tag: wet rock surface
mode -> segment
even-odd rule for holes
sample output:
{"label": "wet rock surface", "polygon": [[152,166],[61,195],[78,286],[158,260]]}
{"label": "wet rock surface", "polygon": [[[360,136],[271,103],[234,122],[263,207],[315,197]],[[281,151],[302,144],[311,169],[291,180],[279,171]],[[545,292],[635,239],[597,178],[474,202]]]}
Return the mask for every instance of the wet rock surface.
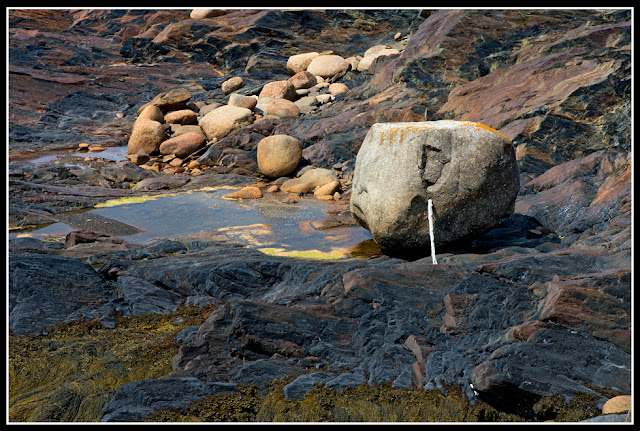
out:
{"label": "wet rock surface", "polygon": [[[161,408],[181,408],[202,397],[233,390],[238,385],[254,385],[264,392],[272,380],[299,374],[283,391],[289,401],[300,400],[315,385],[338,392],[363,385],[461,392],[473,403],[485,403],[523,420],[553,420],[559,412],[541,407],[550,396],[570,402],[587,396],[592,404],[581,419],[597,416],[608,397],[631,394],[631,267],[630,10],[475,11],[359,10],[240,10],[205,18],[191,18],[188,10],[9,11],[9,225],[14,229],[64,220],[77,222],[78,231],[61,242],[16,237],[9,240],[9,327],[12,337],[46,337],[55,325],[88,320],[115,332],[119,319],[176,313],[182,306],[202,307],[203,321],[176,336],[170,371],[156,378],[131,379],[99,399],[104,409],[89,420],[139,421]],[[248,186],[264,180],[257,168],[256,147],[264,137],[282,134],[296,138],[302,145],[302,159],[294,178],[302,177],[306,166],[328,170],[338,181],[346,210],[356,155],[370,127],[375,123],[432,121],[442,119],[479,122],[500,132],[514,144],[521,185],[512,215],[494,230],[438,255],[438,266],[428,258],[403,259],[381,256],[330,261],[270,256],[231,241],[212,238],[170,238],[150,244],[132,244],[118,237],[127,227],[72,214],[113,198],[131,198],[224,185]],[[258,95],[265,83],[290,79],[287,60],[295,54],[331,52],[347,60],[380,43],[399,52],[376,57],[364,72],[352,67],[327,79],[345,84],[349,91],[297,117],[263,117],[198,150],[187,162],[198,160],[199,171],[167,171],[170,161],[155,160],[157,170],[101,158],[98,153],[35,164],[18,156],[80,144],[126,145],[139,109],[162,93],[187,88],[194,111],[215,103],[228,104],[222,83],[235,76],[243,77],[242,95]],[[67,415],[40,408],[38,420],[78,420],[77,400],[70,396],[54,401]],[[10,385],[10,417],[26,394],[47,390],[21,387],[19,373],[13,373]],[[281,186],[288,177],[267,184]],[[39,405],[53,404],[44,395]],[[411,36],[394,40],[395,33]]]}

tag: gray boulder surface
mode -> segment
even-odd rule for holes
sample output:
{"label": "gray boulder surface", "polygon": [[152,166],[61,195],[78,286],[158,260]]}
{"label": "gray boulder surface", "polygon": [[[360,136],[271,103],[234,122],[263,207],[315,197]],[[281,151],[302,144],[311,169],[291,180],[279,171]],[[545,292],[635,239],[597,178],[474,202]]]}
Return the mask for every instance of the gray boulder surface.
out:
{"label": "gray boulder surface", "polygon": [[400,123],[378,123],[373,125],[364,140],[356,160],[351,201],[351,211],[355,219],[370,232],[386,254],[402,256],[412,255],[423,256],[431,252],[427,213],[428,200],[432,199],[434,211],[434,234],[436,246],[443,246],[484,234],[504,221],[513,213],[516,196],[520,187],[519,172],[513,148],[509,140],[498,132],[479,123],[443,120],[439,121]]}

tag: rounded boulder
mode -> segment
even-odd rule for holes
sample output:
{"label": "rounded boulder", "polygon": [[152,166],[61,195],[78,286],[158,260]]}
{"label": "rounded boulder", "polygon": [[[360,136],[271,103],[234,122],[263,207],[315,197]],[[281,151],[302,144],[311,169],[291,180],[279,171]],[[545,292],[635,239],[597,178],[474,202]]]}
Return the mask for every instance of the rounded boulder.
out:
{"label": "rounded boulder", "polygon": [[162,123],[164,122],[164,116],[161,110],[157,106],[153,105],[146,105],[142,110],[138,116],[136,120],[147,119],[155,121]]}
{"label": "rounded boulder", "polygon": [[190,13],[190,18],[195,19],[202,19],[218,17],[219,16],[224,15],[228,12],[223,9],[203,9],[197,8],[199,9],[193,9]]}
{"label": "rounded boulder", "polygon": [[185,109],[188,101],[191,99],[191,94],[186,88],[175,88],[166,93],[159,94],[151,103],[159,108],[164,113],[175,110]]}
{"label": "rounded boulder", "polygon": [[225,95],[229,94],[243,87],[244,83],[243,79],[240,77],[233,77],[221,83],[221,88]]}
{"label": "rounded boulder", "polygon": [[289,72],[293,75],[299,72],[307,70],[307,68],[312,60],[320,55],[318,52],[309,52],[311,53],[306,53],[294,55],[289,58],[286,66]]}
{"label": "rounded boulder", "polygon": [[631,410],[632,401],[632,397],[628,395],[620,395],[614,397],[610,399],[603,405],[602,410],[602,414],[617,414],[626,413]]}
{"label": "rounded boulder", "polygon": [[201,126],[195,125],[183,125],[176,129],[173,135],[173,137],[181,135],[187,133],[191,132],[198,133],[204,136],[204,133],[200,127]]}
{"label": "rounded boulder", "polygon": [[429,122],[377,123],[370,128],[357,155],[354,173],[350,206],[353,217],[361,225],[370,231],[374,239],[386,254],[394,256],[424,257],[430,254],[430,240],[428,216],[428,201],[432,200],[433,208],[434,242],[437,248],[469,240],[492,229],[504,221],[513,213],[516,197],[520,187],[519,172],[512,143],[498,132],[479,123],[443,120]]}
{"label": "rounded boulder", "polygon": [[274,115],[281,117],[294,116],[298,116],[300,113],[299,107],[293,102],[289,100],[283,99],[275,99],[266,106],[266,110],[267,114]]}
{"label": "rounded boulder", "polygon": [[330,78],[336,74],[346,72],[349,67],[349,63],[341,56],[333,54],[319,56],[313,59],[309,64],[306,70],[314,75],[319,76],[325,79]]}
{"label": "rounded boulder", "polygon": [[258,98],[270,97],[274,99],[281,99],[294,100],[297,96],[296,89],[292,83],[287,80],[282,80],[280,81],[275,81],[265,84],[260,93]]}
{"label": "rounded boulder", "polygon": [[317,80],[316,76],[309,72],[305,70],[297,73],[287,80],[293,85],[296,90],[301,89],[308,89],[312,87],[317,84]]}
{"label": "rounded boulder", "polygon": [[357,69],[360,72],[368,71],[372,64],[378,57],[387,56],[400,53],[397,49],[389,49],[385,48],[376,51],[370,54],[365,55],[358,64]]}
{"label": "rounded boulder", "polygon": [[348,92],[349,88],[345,84],[341,83],[333,83],[329,85],[328,90],[330,94],[334,96],[337,95],[345,94]]}
{"label": "rounded boulder", "polygon": [[317,188],[333,182],[336,180],[336,176],[332,170],[321,168],[314,168],[307,171],[302,175],[300,177],[285,181],[280,187],[282,191],[293,193],[307,193],[314,192]]}
{"label": "rounded boulder", "polygon": [[208,112],[205,116],[201,117],[198,124],[204,132],[208,139],[221,139],[233,131],[237,129],[253,123],[254,119],[253,112],[246,108],[238,107],[229,105],[225,105]]}
{"label": "rounded boulder", "polygon": [[197,124],[197,116],[195,112],[189,109],[182,109],[184,110],[179,110],[167,112],[164,116],[164,119],[166,123],[178,124],[183,125],[192,125]]}
{"label": "rounded boulder", "polygon": [[257,103],[258,99],[256,96],[249,96],[236,93],[232,93],[229,98],[228,104],[234,106],[241,107],[252,110],[254,109]]}
{"label": "rounded boulder", "polygon": [[151,155],[157,153],[160,145],[167,137],[165,130],[160,122],[144,118],[136,121],[133,128],[131,135],[128,142],[127,154],[135,154],[142,150]]}
{"label": "rounded boulder", "polygon": [[268,177],[276,178],[289,175],[297,168],[302,156],[302,150],[300,142],[295,138],[288,135],[272,135],[263,139],[258,143],[257,150],[257,159],[258,167],[261,173]]}
{"label": "rounded boulder", "polygon": [[179,158],[184,158],[203,147],[206,142],[205,136],[200,133],[194,132],[187,132],[169,139],[160,144],[159,151],[162,155],[174,154]]}

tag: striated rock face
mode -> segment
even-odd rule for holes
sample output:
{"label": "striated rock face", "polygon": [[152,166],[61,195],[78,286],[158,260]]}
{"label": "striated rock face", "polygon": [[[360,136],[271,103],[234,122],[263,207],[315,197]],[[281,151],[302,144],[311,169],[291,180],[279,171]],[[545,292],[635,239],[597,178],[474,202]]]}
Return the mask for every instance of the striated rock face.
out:
{"label": "striated rock face", "polygon": [[[95,313],[97,307],[116,298],[115,288],[100,276],[87,264],[76,259],[25,254],[15,254],[10,258],[9,267],[13,284],[10,295],[10,313],[12,317],[9,329],[15,334],[21,334],[37,332],[60,321],[69,321],[79,319]],[[52,282],[60,287],[54,291],[49,288]],[[51,320],[53,309],[57,317]],[[43,308],[39,304],[48,304]]]}
{"label": "striated rock face", "polygon": [[405,256],[422,256],[430,253],[430,243],[427,202],[433,201],[433,217],[434,241],[437,246],[447,245],[485,233],[502,223],[512,214],[516,197],[520,187],[518,168],[511,143],[503,136],[479,123],[450,121],[443,120],[438,122],[385,123],[373,125],[360,148],[356,161],[351,199],[351,211],[355,219],[372,233],[374,239],[387,254]]}
{"label": "striated rock face", "polygon": [[[268,256],[233,243],[180,238],[142,246],[106,234],[126,233],[126,224],[109,227],[92,220],[96,232],[83,234],[82,245],[13,237],[9,242],[10,420],[141,420],[158,407],[182,408],[187,402],[249,384],[264,388],[275,379],[322,370],[316,376],[296,378],[284,395],[293,403],[316,383],[324,390],[343,391],[364,384],[460,393],[487,412],[492,408],[521,420],[581,420],[600,413],[606,399],[631,393],[631,10],[320,10],[229,10],[190,16],[189,10],[9,10],[8,196],[10,226],[50,223],[52,218],[87,223],[80,212],[108,199],[193,190],[205,186],[257,184],[257,144],[273,134],[297,138],[303,151],[300,165],[312,165],[311,175],[290,180],[291,193],[310,193],[321,184],[339,186],[344,199],[334,202],[344,218],[350,218],[346,202],[354,193],[355,162],[374,123],[469,121],[490,127],[512,142],[520,183],[511,216],[490,231],[438,255],[438,266],[429,259],[407,260],[385,256],[328,261]],[[148,104],[157,120],[173,110],[191,109],[201,118],[229,105],[225,82],[236,76],[244,83],[232,93],[253,98],[269,82],[289,80],[320,56],[336,55],[348,60],[349,70],[331,76],[319,85],[344,84],[349,90],[296,116],[251,118],[236,123],[190,160],[203,169],[198,175],[168,173],[96,158],[36,164],[14,159],[23,152],[75,147],[80,143],[126,146],[137,114]],[[154,345],[147,336],[174,329],[185,303],[200,319]],[[95,326],[114,341],[97,366],[91,364],[97,347]],[[118,348],[122,322],[141,322],[126,350]],[[398,51],[369,58],[359,73],[357,61],[373,46]],[[154,373],[128,372],[106,383],[107,376],[131,369],[132,358]],[[151,330],[146,316],[170,315]],[[51,325],[62,322],[79,331],[77,337]],[[575,417],[563,416],[567,403],[581,407]],[[60,378],[43,383],[41,376],[53,373]]]}

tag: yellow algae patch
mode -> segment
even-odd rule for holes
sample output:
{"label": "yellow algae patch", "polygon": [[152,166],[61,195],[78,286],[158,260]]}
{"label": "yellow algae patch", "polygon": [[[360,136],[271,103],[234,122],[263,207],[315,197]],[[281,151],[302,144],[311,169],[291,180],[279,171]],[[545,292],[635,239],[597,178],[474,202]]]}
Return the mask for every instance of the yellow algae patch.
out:
{"label": "yellow algae patch", "polygon": [[[218,186],[214,187],[206,186],[201,188],[173,193],[164,193],[152,195],[121,197],[123,198],[112,199],[96,205],[95,208],[104,208],[137,203],[141,203],[152,200],[156,200],[163,197],[183,195],[184,194],[191,194],[201,192],[214,192],[218,190],[238,190],[246,188],[247,186],[237,187],[239,186]],[[260,187],[264,185],[264,183],[257,183],[251,187]]]}
{"label": "yellow algae patch", "polygon": [[151,196],[135,196],[125,197],[114,199],[109,200],[105,202],[97,204],[94,208],[106,208],[135,203],[142,203],[147,201],[154,200],[162,196],[167,196],[165,195],[155,195]]}
{"label": "yellow algae patch", "polygon": [[65,238],[64,236],[53,236],[49,234],[40,234],[32,232],[28,232],[30,233],[25,233],[17,234],[16,237],[19,238],[26,238],[24,237],[33,238],[39,238],[43,241],[52,242],[64,242]]}
{"label": "yellow algae patch", "polygon": [[132,196],[113,199],[97,204],[94,208],[106,208],[129,204],[142,203],[147,201],[156,200],[162,197],[175,196],[183,194],[190,194],[198,192],[206,192],[215,191],[219,189],[234,189],[238,187],[222,186],[224,187],[211,187],[207,186],[202,188],[180,192],[174,193],[167,193],[152,195]]}
{"label": "yellow algae patch", "polygon": [[333,249],[327,253],[316,249],[308,250],[287,250],[283,248],[260,248],[258,250],[266,254],[271,255],[312,259],[322,259],[331,260],[344,258],[348,256],[347,250],[341,249]]}

